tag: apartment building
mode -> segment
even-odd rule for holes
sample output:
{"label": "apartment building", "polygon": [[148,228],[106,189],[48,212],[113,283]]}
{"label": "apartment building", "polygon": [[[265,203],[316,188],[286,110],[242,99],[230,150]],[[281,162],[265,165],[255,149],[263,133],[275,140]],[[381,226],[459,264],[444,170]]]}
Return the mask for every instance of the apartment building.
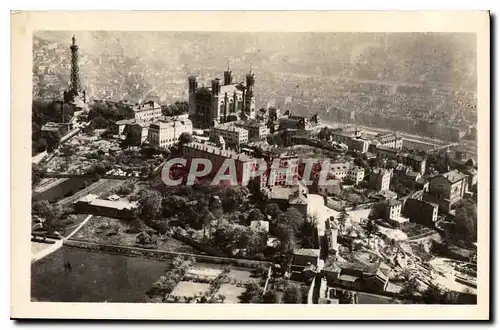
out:
{"label": "apartment building", "polygon": [[234,123],[235,126],[238,127],[242,128],[248,131],[248,141],[259,141],[265,139],[265,138],[269,133],[269,128],[263,123],[256,120],[250,120],[248,121],[239,121]]}
{"label": "apartment building", "polygon": [[356,184],[363,181],[365,173],[364,169],[360,167],[356,166],[349,162],[345,162],[341,163],[334,163],[330,164],[330,168],[329,172],[335,179],[339,180],[343,180],[348,179]]}
{"label": "apartment building", "polygon": [[390,185],[390,181],[392,176],[391,172],[385,169],[383,169],[377,168],[379,169],[375,169],[370,173],[369,178],[369,184],[371,188],[380,192],[389,191]]}
{"label": "apartment building", "polygon": [[434,228],[436,222],[438,217],[438,204],[433,203],[412,198],[406,200],[404,207],[404,214],[409,218],[411,222],[415,222],[429,227]]}
{"label": "apartment building", "polygon": [[467,190],[468,182],[468,176],[462,173],[457,170],[453,170],[430,179],[429,186],[429,192],[437,197],[440,206],[445,212],[449,212],[453,207],[457,203],[462,199]]}
{"label": "apartment building", "polygon": [[235,163],[236,176],[239,184],[245,185],[249,183],[245,180],[250,177],[251,173],[256,170],[258,164],[257,160],[247,155],[234,152],[230,150],[225,150],[216,146],[208,144],[204,144],[196,142],[191,142],[182,146],[182,154],[188,162],[195,158],[202,158],[207,159],[211,162],[212,166],[211,172],[206,176],[214,177],[227,159],[232,159]]}
{"label": "apartment building", "polygon": [[149,126],[148,135],[148,140],[151,145],[162,148],[168,148],[172,146],[177,143],[181,134],[186,133],[192,134],[192,124],[191,120],[187,119],[181,120],[171,120],[160,120],[154,123]]}
{"label": "apartment building", "polygon": [[237,126],[232,123],[227,123],[225,124],[220,124],[211,128],[210,133],[210,139],[213,141],[219,141],[221,136],[224,140],[226,145],[232,147],[237,147],[242,144],[247,143],[249,138],[249,134],[248,130]]}
{"label": "apartment building", "polygon": [[162,115],[161,106],[154,101],[150,101],[143,104],[136,104],[130,107],[129,111],[132,115],[134,119],[143,121],[148,122],[153,122],[159,119]]}
{"label": "apartment building", "polygon": [[380,143],[381,146],[392,148],[400,150],[402,148],[403,144],[403,138],[398,135],[395,133],[381,133],[376,136],[376,140]]}

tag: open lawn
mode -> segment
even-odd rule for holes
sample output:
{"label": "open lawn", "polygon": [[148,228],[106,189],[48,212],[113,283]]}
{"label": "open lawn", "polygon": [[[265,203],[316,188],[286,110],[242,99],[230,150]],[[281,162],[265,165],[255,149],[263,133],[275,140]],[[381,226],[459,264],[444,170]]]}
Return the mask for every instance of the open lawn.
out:
{"label": "open lawn", "polygon": [[176,296],[181,297],[185,296],[189,297],[199,293],[203,293],[209,290],[210,286],[210,284],[206,283],[201,283],[184,281],[180,281],[174,289],[171,294],[171,296]]}
{"label": "open lawn", "polygon": [[240,301],[239,296],[246,290],[244,286],[239,287],[235,285],[224,283],[220,288],[217,294],[220,294],[225,296],[226,297],[224,301],[224,303],[239,303]]}
{"label": "open lawn", "polygon": [[[99,252],[91,252],[64,246],[53,253],[31,265],[31,296],[39,301],[62,302],[145,302],[145,294],[156,280],[165,273],[168,262],[136,257],[130,257]],[[69,261],[72,266],[72,271],[64,272],[64,263]]]}
{"label": "open lawn", "polygon": [[285,150],[291,150],[300,156],[304,158],[308,158],[321,159],[330,158],[341,155],[341,153],[340,152],[330,151],[315,147],[306,145],[296,145],[289,147],[285,148]]}
{"label": "open lawn", "polygon": [[[231,270],[228,276],[233,280],[241,281],[245,282],[254,279],[250,276],[252,276],[252,270],[247,268],[234,266],[230,265]],[[201,269],[205,268],[206,269],[220,269],[220,270],[227,266],[228,265],[222,264],[218,264],[200,263],[196,263],[194,267]]]}

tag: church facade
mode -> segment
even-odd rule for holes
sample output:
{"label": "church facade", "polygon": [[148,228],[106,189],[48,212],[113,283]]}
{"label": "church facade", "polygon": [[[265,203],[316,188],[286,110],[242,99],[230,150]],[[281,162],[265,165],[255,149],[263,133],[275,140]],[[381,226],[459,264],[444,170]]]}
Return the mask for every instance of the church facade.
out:
{"label": "church facade", "polygon": [[250,71],[246,76],[246,83],[234,83],[232,72],[229,68],[224,73],[224,80],[221,82],[219,78],[211,80],[211,87],[199,87],[196,76],[192,76],[188,77],[189,97],[188,106],[190,118],[196,127],[205,128],[216,126],[217,124],[235,121],[242,119],[254,119],[256,114],[255,107],[255,97],[254,93],[255,75]]}

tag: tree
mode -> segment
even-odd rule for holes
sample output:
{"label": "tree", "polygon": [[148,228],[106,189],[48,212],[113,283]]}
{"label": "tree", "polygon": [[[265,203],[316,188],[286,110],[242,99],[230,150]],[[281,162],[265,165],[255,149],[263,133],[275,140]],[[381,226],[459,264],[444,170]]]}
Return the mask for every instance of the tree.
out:
{"label": "tree", "polygon": [[477,208],[473,201],[465,200],[457,206],[455,218],[454,232],[457,237],[459,237],[469,243],[477,241]]}
{"label": "tree", "polygon": [[223,206],[221,201],[219,197],[218,196],[214,196],[210,199],[209,208],[215,218],[220,219],[223,215]]}
{"label": "tree", "polygon": [[178,284],[173,280],[171,279],[166,276],[162,276],[154,283],[153,284],[149,293],[151,295],[159,295],[163,296],[172,292],[176,286]]}
{"label": "tree", "polygon": [[277,219],[278,217],[282,212],[278,205],[275,203],[271,203],[267,205],[265,209],[265,213],[270,217],[272,221]]}
{"label": "tree", "polygon": [[280,240],[280,245],[279,245],[281,252],[287,255],[291,255],[295,249],[297,240],[296,235],[296,231],[291,227],[284,224],[279,223],[276,227],[276,229],[274,233],[276,237]]}
{"label": "tree", "polygon": [[45,133],[45,138],[47,146],[47,150],[50,152],[51,152],[56,148],[60,141],[61,137],[59,131],[49,131]]}
{"label": "tree", "polygon": [[431,283],[422,294],[422,299],[425,304],[442,304],[446,303],[446,299],[447,293],[443,290],[437,285],[433,283]]}
{"label": "tree", "polygon": [[231,186],[226,188],[222,191],[221,198],[222,204],[225,212],[231,212],[235,211],[238,207],[242,205],[246,199],[249,193],[248,189],[246,187],[238,186]]}
{"label": "tree", "polygon": [[207,211],[203,217],[203,237],[206,237],[206,230],[208,227],[209,237],[211,234],[211,229],[212,223],[215,219],[215,218],[211,211]]}
{"label": "tree", "polygon": [[279,215],[278,221],[279,223],[291,228],[295,232],[297,232],[302,225],[304,221],[304,217],[303,216],[296,208],[290,207],[287,211]]}
{"label": "tree", "polygon": [[371,219],[367,221],[366,227],[366,231],[368,235],[369,239],[371,239],[374,233],[375,234],[378,230],[378,226],[375,224],[374,220]]}
{"label": "tree", "polygon": [[412,277],[405,281],[399,293],[402,298],[406,299],[410,299],[414,297],[417,292],[418,294],[418,285],[417,281],[415,277]]}
{"label": "tree", "polygon": [[147,246],[152,245],[156,245],[157,243],[156,239],[146,231],[143,231],[137,235],[137,243],[140,245]]}
{"label": "tree", "polygon": [[249,214],[247,218],[247,224],[249,224],[253,221],[261,221],[265,220],[265,218],[261,211],[259,209],[255,208],[253,208],[249,213]]}
{"label": "tree", "polygon": [[253,280],[248,282],[247,282],[245,286],[246,289],[239,297],[242,303],[260,303],[262,300],[262,291],[259,284],[255,281]]}
{"label": "tree", "polygon": [[327,140],[331,137],[330,136],[329,128],[325,126],[326,127],[321,128],[321,129],[318,134],[318,138],[321,140]]}
{"label": "tree", "polygon": [[301,304],[303,299],[302,298],[302,291],[299,285],[298,285],[294,283],[289,283],[285,289],[284,291],[283,298],[283,303],[292,304]]}
{"label": "tree", "polygon": [[44,174],[44,173],[39,167],[37,164],[33,163],[32,166],[32,187],[36,186],[41,180],[43,178]]}
{"label": "tree", "polygon": [[35,140],[33,144],[33,147],[35,154],[38,153],[42,152],[46,150],[47,150],[48,146],[46,139],[42,138],[38,138],[40,139]]}
{"label": "tree", "polygon": [[269,290],[264,294],[263,299],[263,303],[268,304],[278,304],[281,302],[278,294],[279,293],[274,290]]}
{"label": "tree", "polygon": [[138,210],[138,214],[142,220],[144,220],[146,223],[152,220],[156,220],[161,216],[162,212],[162,198],[161,194],[157,191],[153,190],[143,190],[140,194]]}
{"label": "tree", "polygon": [[339,215],[338,220],[337,218],[339,225],[339,233],[342,235],[344,232],[347,220],[349,216],[347,213],[345,208],[343,208]]}
{"label": "tree", "polygon": [[59,221],[63,213],[62,207],[58,204],[50,204],[47,200],[38,201],[33,203],[32,208],[32,213],[39,216],[44,219],[43,224],[43,229],[50,232],[56,231],[59,225]]}
{"label": "tree", "polygon": [[187,132],[183,132],[179,137],[179,142],[181,145],[191,143],[193,140],[193,138],[191,134]]}
{"label": "tree", "polygon": [[383,218],[385,217],[386,203],[387,202],[381,201],[373,205],[370,211],[368,218],[373,220]]}

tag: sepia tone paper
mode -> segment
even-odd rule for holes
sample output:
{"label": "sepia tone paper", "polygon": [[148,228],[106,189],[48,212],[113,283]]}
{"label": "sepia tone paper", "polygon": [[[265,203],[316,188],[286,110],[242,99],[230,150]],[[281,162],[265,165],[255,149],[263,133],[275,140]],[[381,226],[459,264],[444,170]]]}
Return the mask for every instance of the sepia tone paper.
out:
{"label": "sepia tone paper", "polygon": [[[489,199],[490,165],[490,68],[489,63],[490,45],[489,12],[483,12],[324,12],[130,12],[18,12],[11,15],[12,29],[11,52],[12,63],[11,84],[12,105],[11,140],[11,190],[12,194],[11,219],[11,317],[18,318],[139,319],[231,319],[252,320],[256,319],[364,320],[432,319],[437,320],[483,320],[489,318],[490,293],[490,204]],[[197,31],[286,32],[462,32],[475,33],[477,37],[478,153],[478,262],[477,305],[419,305],[415,306],[407,305],[271,305],[127,304],[105,303],[46,303],[30,301],[30,247],[28,238],[30,233],[30,178],[31,154],[30,139],[31,133],[32,45],[33,32],[41,30],[59,30],[82,31],[88,30],[143,31]]]}

